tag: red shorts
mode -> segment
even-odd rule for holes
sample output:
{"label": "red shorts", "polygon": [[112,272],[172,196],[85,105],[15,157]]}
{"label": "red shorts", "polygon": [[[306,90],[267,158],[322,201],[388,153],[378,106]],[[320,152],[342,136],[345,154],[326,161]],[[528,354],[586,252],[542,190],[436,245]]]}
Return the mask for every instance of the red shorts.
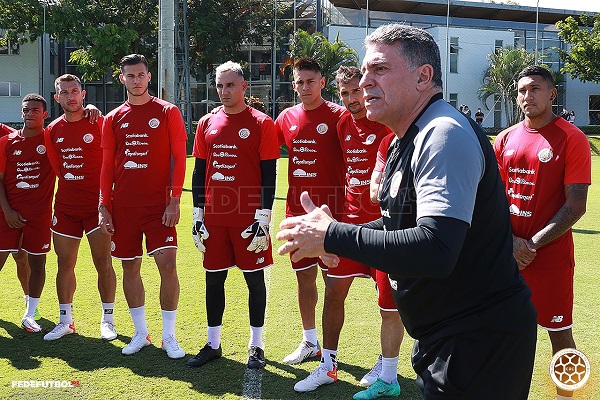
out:
{"label": "red shorts", "polygon": [[397,308],[393,298],[390,284],[388,274],[353,260],[341,257],[337,268],[330,268],[327,272],[328,277],[333,279],[340,278],[354,277],[371,278],[375,279],[378,295],[378,305],[381,310],[386,311],[397,311]]}
{"label": "red shorts", "polygon": [[51,230],[50,232],[51,220],[51,212],[43,214],[24,216],[27,221],[24,227],[16,229],[9,227],[3,215],[0,216],[0,252],[7,252],[16,253],[21,249],[30,254],[35,255],[47,254],[50,250]]}
{"label": "red shorts", "polygon": [[539,326],[549,331],[558,331],[571,328],[573,323],[573,299],[574,267],[569,260],[557,260],[557,263],[546,263],[542,265],[537,264],[520,271],[529,287],[532,293],[531,299],[537,311],[537,320]]}
{"label": "red shorts", "polygon": [[229,269],[236,266],[241,270],[245,272],[250,272],[257,271],[272,266],[273,262],[272,249],[272,243],[270,240],[268,249],[258,253],[252,252],[246,249],[251,242],[252,236],[246,239],[242,238],[241,233],[246,229],[239,227],[231,227],[211,226],[207,225],[206,228],[209,233],[209,237],[204,242],[206,249],[203,256],[203,267],[208,271],[216,272]]}
{"label": "red shorts", "polygon": [[59,235],[76,239],[81,239],[84,231],[88,235],[101,227],[98,226],[98,213],[97,208],[91,208],[75,209],[67,211],[55,206],[54,214],[52,222],[52,232]]}
{"label": "red shorts", "polygon": [[162,219],[166,206],[126,207],[113,207],[113,211],[112,216],[115,232],[112,236],[111,251],[113,257],[124,260],[129,260],[142,257],[143,253],[142,245],[143,237],[145,235],[146,243],[146,250],[149,255],[159,250],[167,248],[177,248],[177,233],[175,227],[167,227],[162,223]]}

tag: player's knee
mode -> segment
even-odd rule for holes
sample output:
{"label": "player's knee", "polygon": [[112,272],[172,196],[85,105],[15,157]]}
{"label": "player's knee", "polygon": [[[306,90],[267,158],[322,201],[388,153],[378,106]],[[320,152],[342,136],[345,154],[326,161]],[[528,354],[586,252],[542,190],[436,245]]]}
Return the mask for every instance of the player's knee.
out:
{"label": "player's knee", "polygon": [[207,288],[210,287],[214,287],[223,286],[227,277],[228,270],[223,270],[225,271],[207,272],[206,273],[206,282]]}

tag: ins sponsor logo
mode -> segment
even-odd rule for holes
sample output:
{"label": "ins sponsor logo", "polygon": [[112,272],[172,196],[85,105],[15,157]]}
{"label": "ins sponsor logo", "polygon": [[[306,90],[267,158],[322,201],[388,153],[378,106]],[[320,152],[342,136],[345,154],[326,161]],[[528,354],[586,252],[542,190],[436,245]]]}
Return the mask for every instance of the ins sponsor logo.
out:
{"label": "ins sponsor logo", "polygon": [[509,208],[509,210],[510,214],[521,217],[529,218],[532,217],[532,213],[533,212],[529,211],[520,210],[516,205],[512,204],[511,204]]}
{"label": "ins sponsor logo", "polygon": [[223,151],[221,152],[213,152],[212,156],[215,157],[235,158],[237,158],[237,156],[238,155]]}
{"label": "ins sponsor logo", "polygon": [[83,136],[83,141],[88,144],[92,142],[94,140],[94,136],[90,133],[88,133]]}
{"label": "ins sponsor logo", "polygon": [[25,179],[36,179],[40,177],[40,174],[35,175],[31,175],[17,174],[16,177],[16,179],[24,180]]}
{"label": "ins sponsor logo", "polygon": [[151,127],[149,128],[156,129],[160,124],[160,122],[157,118],[153,118],[149,120],[148,125]]}
{"label": "ins sponsor logo", "polygon": [[313,178],[317,176],[317,174],[316,172],[312,173],[308,173],[302,169],[299,168],[294,171],[293,174],[294,177],[305,178]]}
{"label": "ins sponsor logo", "polygon": [[63,163],[63,168],[68,169],[79,169],[83,168],[84,164],[85,163],[77,164],[70,164],[66,162]]}
{"label": "ins sponsor logo", "polygon": [[40,154],[45,154],[46,152],[46,147],[43,145],[38,145],[36,149],[37,153]]}
{"label": "ins sponsor logo", "polygon": [[133,157],[138,157],[147,156],[149,152],[147,149],[145,152],[130,151],[132,150],[126,149],[125,149],[124,153],[126,156]]}
{"label": "ins sponsor logo", "polygon": [[212,164],[213,168],[218,169],[232,169],[236,168],[237,164],[238,163],[232,164],[219,164],[218,161],[214,160]]}
{"label": "ins sponsor logo", "polygon": [[137,163],[133,161],[129,161],[124,164],[124,169],[144,169],[148,167],[148,164],[145,164]]}
{"label": "ins sponsor logo", "polygon": [[299,147],[293,147],[292,150],[293,152],[302,153],[314,153],[318,152],[314,149],[313,149],[303,146]]}
{"label": "ins sponsor logo", "polygon": [[219,181],[235,181],[235,176],[226,176],[223,174],[219,172],[215,172],[211,177],[212,180]]}
{"label": "ins sponsor logo", "polygon": [[82,175],[75,175],[71,173],[67,173],[64,175],[64,179],[67,180],[72,180],[70,181],[77,180],[83,180],[84,178],[84,176]]}
{"label": "ins sponsor logo", "polygon": [[292,159],[293,163],[299,165],[312,165],[316,164],[317,159],[309,160],[302,160],[300,159],[296,156],[295,155]]}
{"label": "ins sponsor logo", "polygon": [[514,184],[518,184],[522,185],[535,186],[535,183],[519,177],[515,178],[509,177],[508,182]]}
{"label": "ins sponsor logo", "polygon": [[510,198],[523,200],[527,201],[531,201],[534,195],[535,194],[527,195],[523,195],[519,193],[515,193],[513,188],[509,188],[508,192],[507,193]]}
{"label": "ins sponsor logo", "polygon": [[65,153],[80,152],[84,150],[80,147],[70,147],[68,148],[63,149],[59,150],[63,153]]}
{"label": "ins sponsor logo", "polygon": [[352,177],[349,182],[350,185],[353,186],[363,186],[370,185],[370,179],[364,180],[360,180],[354,177]]}
{"label": "ins sponsor logo", "polygon": [[21,189],[34,189],[40,186],[38,185],[40,184],[30,184],[26,182],[22,181],[16,184],[16,188]]}

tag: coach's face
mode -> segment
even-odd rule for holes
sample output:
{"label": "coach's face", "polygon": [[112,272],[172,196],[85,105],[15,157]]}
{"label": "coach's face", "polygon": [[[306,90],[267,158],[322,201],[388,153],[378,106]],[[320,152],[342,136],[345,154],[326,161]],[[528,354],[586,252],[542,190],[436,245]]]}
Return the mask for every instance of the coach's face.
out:
{"label": "coach's face", "polygon": [[368,119],[385,124],[397,133],[398,122],[409,116],[419,98],[419,94],[416,88],[419,83],[419,68],[409,69],[404,58],[399,55],[397,47],[381,44],[368,45],[362,67],[363,76],[359,85],[363,89]]}

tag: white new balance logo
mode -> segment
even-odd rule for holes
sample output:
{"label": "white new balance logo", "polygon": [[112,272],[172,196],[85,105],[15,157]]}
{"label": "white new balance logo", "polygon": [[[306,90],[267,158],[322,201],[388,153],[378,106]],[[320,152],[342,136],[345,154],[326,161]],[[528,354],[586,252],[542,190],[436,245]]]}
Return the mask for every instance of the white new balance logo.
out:
{"label": "white new balance logo", "polygon": [[123,123],[120,128],[123,129],[128,127],[129,123]]}
{"label": "white new balance logo", "polygon": [[170,236],[166,238],[165,242],[172,242],[174,241],[174,237]]}
{"label": "white new balance logo", "polygon": [[63,137],[59,137],[58,139],[57,137],[56,143],[60,143],[64,141],[64,138]]}
{"label": "white new balance logo", "polygon": [[22,154],[22,151],[20,150],[15,150],[13,153],[13,155],[17,156]]}
{"label": "white new balance logo", "polygon": [[559,323],[562,322],[563,318],[562,314],[557,316],[553,316],[551,320],[551,322]]}
{"label": "white new balance logo", "polygon": [[256,262],[256,264],[259,264],[264,263],[265,259],[264,257],[259,257]]}

